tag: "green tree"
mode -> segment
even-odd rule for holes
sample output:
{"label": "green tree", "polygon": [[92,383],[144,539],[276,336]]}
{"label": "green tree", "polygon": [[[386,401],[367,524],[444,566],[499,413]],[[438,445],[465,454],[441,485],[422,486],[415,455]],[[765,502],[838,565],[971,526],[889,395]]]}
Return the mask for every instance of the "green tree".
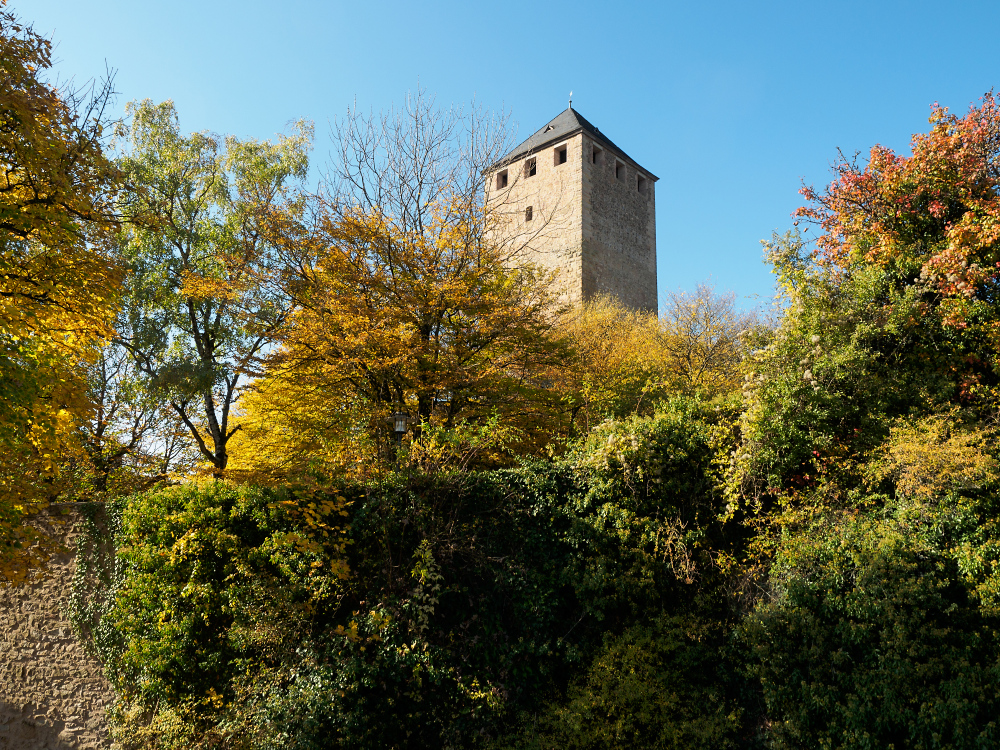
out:
{"label": "green tree", "polygon": [[758,356],[755,377],[747,385],[752,399],[745,426],[746,449],[740,452],[743,477],[756,482],[757,491],[784,493],[815,486],[838,473],[842,490],[859,484],[866,454],[886,441],[895,419],[964,410],[964,419],[986,421],[1000,402],[1000,361],[997,344],[998,241],[993,228],[1000,214],[998,158],[1000,154],[1000,111],[992,93],[959,118],[938,107],[931,117],[931,132],[914,136],[911,152],[901,156],[877,145],[864,166],[848,160],[836,165],[836,178],[825,190],[803,189],[810,203],[798,212],[802,220],[813,222],[821,233],[811,248],[800,233],[777,237],[766,246],[789,307],[776,337]]}
{"label": "green tree", "polygon": [[[196,457],[186,428],[161,391],[150,390],[131,353],[119,343],[108,342],[93,361],[84,366],[84,381],[91,410],[79,420],[77,430],[86,460],[77,469],[79,475],[75,493],[80,498],[102,499],[132,492],[190,470]],[[124,321],[118,320],[118,336],[127,331]]]}
{"label": "green tree", "polygon": [[130,123],[119,133],[128,149],[120,164],[134,190],[121,210],[131,220],[120,237],[121,250],[132,270],[126,294],[127,337],[120,338],[147,379],[148,387],[165,395],[212,471],[223,472],[229,460],[228,442],[238,427],[231,424],[232,408],[272,336],[283,326],[292,306],[282,286],[283,265],[267,227],[274,212],[294,214],[302,208],[293,183],[305,177],[312,134],[311,124],[298,122],[290,136],[280,136],[276,142],[223,138],[207,133],[182,134],[173,103],[152,104],[149,100],[129,106]]}

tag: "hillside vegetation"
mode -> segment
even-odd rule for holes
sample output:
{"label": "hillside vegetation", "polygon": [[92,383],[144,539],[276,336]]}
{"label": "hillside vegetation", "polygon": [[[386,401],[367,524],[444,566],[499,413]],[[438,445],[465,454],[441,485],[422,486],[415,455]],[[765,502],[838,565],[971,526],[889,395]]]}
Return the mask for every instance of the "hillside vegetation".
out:
{"label": "hillside vegetation", "polygon": [[8,12],[0,12],[0,169],[0,575],[16,585],[44,561],[49,546],[25,520],[51,501],[104,501],[110,523],[83,535],[71,614],[79,636],[102,661],[118,696],[108,718],[122,748],[748,748],[990,748],[1000,744],[1000,451],[1000,112],[991,92],[961,117],[939,107],[903,156],[876,145],[865,160],[838,163],[829,186],[807,189],[793,229],[764,243],[781,295],[775,312],[748,313],[710,287],[666,295],[659,316],[630,312],[609,297],[565,308],[549,272],[516,262],[528,238],[507,234],[503,207],[484,203],[483,172],[509,149],[503,119],[485,111],[441,110],[420,91],[401,109],[375,117],[352,113],[335,127],[328,176],[316,191],[304,186],[314,135],[308,121],[270,142],[183,131],[173,103],[133,102],[121,123],[104,117],[111,86],[73,95],[47,81],[51,45]]}

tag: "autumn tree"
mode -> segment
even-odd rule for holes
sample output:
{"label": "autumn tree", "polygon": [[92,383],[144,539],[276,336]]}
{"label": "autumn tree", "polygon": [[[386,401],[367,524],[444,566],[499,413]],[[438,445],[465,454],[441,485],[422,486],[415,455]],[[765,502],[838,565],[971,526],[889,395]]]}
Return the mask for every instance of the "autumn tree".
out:
{"label": "autumn tree", "polygon": [[118,339],[131,353],[150,390],[163,394],[212,470],[219,473],[228,465],[228,442],[238,427],[231,424],[232,410],[248,374],[253,372],[272,335],[283,326],[292,305],[280,282],[283,261],[264,221],[300,210],[293,184],[306,174],[312,131],[309,123],[297,122],[291,135],[279,137],[276,142],[238,139],[203,132],[183,136],[173,102],[154,104],[149,100],[129,106],[130,123],[119,133],[127,150],[120,163],[134,189],[121,211],[131,220],[120,239],[121,251],[131,265],[125,312],[128,333]]}
{"label": "autumn tree", "polygon": [[236,480],[269,486],[283,485],[290,479],[305,481],[314,476],[368,474],[380,456],[378,438],[368,429],[372,414],[364,403],[346,388],[331,387],[323,368],[300,365],[295,367],[285,366],[279,371],[273,365],[241,399],[238,422],[241,429],[233,435],[230,445],[231,456],[226,475]]}
{"label": "autumn tree", "polygon": [[0,318],[9,345],[30,337],[45,345],[69,348],[107,334],[120,272],[99,245],[112,218],[108,193],[119,173],[104,155],[104,111],[112,92],[110,80],[93,89],[75,92],[57,88],[42,77],[51,64],[51,44],[7,11],[0,14],[0,64],[4,73],[0,89],[0,258],[3,285],[0,289]]}
{"label": "autumn tree", "polygon": [[[571,424],[586,434],[590,427],[608,417],[624,416],[638,409],[648,386],[662,382],[664,374],[660,366],[659,325],[656,314],[627,309],[612,296],[595,298],[580,305],[561,316],[558,323],[560,332],[569,342],[574,355],[573,366],[564,369],[558,382],[571,408]],[[646,408],[652,407],[653,397],[646,400]]]}
{"label": "autumn tree", "polygon": [[[194,463],[193,444],[187,429],[162,392],[148,388],[145,377],[129,350],[115,342],[108,342],[93,361],[84,365],[84,382],[91,409],[79,420],[77,430],[85,458],[77,488],[78,493],[96,498],[111,497],[145,488],[176,473],[189,471]],[[125,331],[120,322],[119,335]]]}
{"label": "autumn tree", "polygon": [[718,293],[711,285],[702,283],[693,292],[677,291],[667,292],[661,305],[659,342],[662,348],[666,376],[665,381],[673,391],[690,395],[698,394],[707,397],[738,391],[742,381],[744,360],[755,342],[767,338],[770,326],[756,310],[739,310],[734,292]]}
{"label": "autumn tree", "polygon": [[863,167],[854,159],[843,159],[836,167],[836,179],[823,191],[804,187],[803,194],[811,203],[798,211],[799,217],[816,223],[822,232],[816,241],[817,260],[835,272],[846,273],[873,263],[897,274],[899,281],[913,287],[920,300],[916,304],[922,313],[932,315],[950,328],[963,329],[990,315],[1000,277],[1000,230],[996,229],[1000,212],[1000,109],[991,91],[962,118],[935,104],[931,119],[931,132],[912,136],[912,153],[904,157],[883,146],[873,146]]}
{"label": "autumn tree", "polygon": [[788,305],[775,340],[758,357],[747,435],[759,448],[745,454],[760,462],[749,472],[766,486],[786,490],[810,477],[808,484],[858,461],[887,440],[896,421],[961,409],[973,420],[989,420],[998,403],[1000,380],[997,297],[1000,286],[1000,238],[994,226],[1000,213],[1000,111],[991,93],[964,117],[956,117],[940,107],[933,110],[930,133],[914,135],[911,154],[899,155],[876,145],[863,165],[852,159],[837,164],[835,179],[825,190],[803,189],[810,203],[798,211],[800,220],[813,222],[821,234],[810,247],[802,233],[777,236],[766,245]]}
{"label": "autumn tree", "polygon": [[631,310],[612,297],[599,297],[577,306],[559,318],[558,329],[574,353],[572,366],[563,368],[555,379],[571,409],[573,427],[588,432],[590,425],[609,417],[618,418],[634,413],[651,414],[659,402],[671,395],[683,394],[707,399],[738,391],[742,381],[743,363],[754,336],[767,334],[756,313],[737,310],[734,294],[718,294],[711,286],[701,283],[693,293],[679,291],[666,294],[660,315]]}
{"label": "autumn tree", "polygon": [[992,741],[995,731],[996,615],[1000,601],[997,450],[994,435],[1000,383],[997,304],[1000,197],[1000,112],[991,93],[961,118],[935,106],[929,133],[916,135],[906,155],[876,145],[865,160],[845,159],[836,165],[833,181],[823,189],[804,188],[808,203],[797,214],[821,233],[811,245],[797,231],[774,237],[767,245],[787,308],[773,339],[755,354],[746,388],[747,406],[730,459],[730,514],[757,531],[744,561],[743,590],[758,604],[745,629],[777,747],[891,745],[973,747]]}
{"label": "autumn tree", "polygon": [[294,273],[288,288],[297,309],[280,336],[281,349],[271,358],[264,388],[277,379],[363,416],[358,427],[376,436],[386,434],[384,418],[396,408],[409,411],[418,437],[424,424],[435,424],[450,429],[463,422],[487,419],[495,412],[527,429],[542,426],[536,416],[546,395],[535,375],[555,358],[558,347],[549,338],[556,302],[536,270],[515,261],[516,245],[503,240],[497,208],[485,200],[485,170],[505,154],[507,142],[503,119],[481,111],[440,110],[420,91],[399,110],[376,116],[353,111],[333,129],[334,157],[322,190],[313,197],[307,221],[281,223],[282,249]]}
{"label": "autumn tree", "polygon": [[120,175],[105,156],[105,109],[112,92],[110,80],[79,91],[56,86],[45,78],[51,66],[51,44],[9,12],[0,11],[0,297],[0,576],[21,575],[7,565],[26,558],[17,548],[26,529],[18,525],[24,509],[58,495],[59,484],[52,482],[60,449],[74,439],[75,419],[89,407],[82,393],[78,363],[93,359],[95,344],[110,333],[121,275],[120,267],[107,253],[106,233],[115,221],[110,203]]}

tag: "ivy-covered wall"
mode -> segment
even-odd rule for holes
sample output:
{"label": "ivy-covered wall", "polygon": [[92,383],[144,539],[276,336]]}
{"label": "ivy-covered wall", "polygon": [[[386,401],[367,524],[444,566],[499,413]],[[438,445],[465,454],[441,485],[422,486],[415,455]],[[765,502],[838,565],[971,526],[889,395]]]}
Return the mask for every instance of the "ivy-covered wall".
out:
{"label": "ivy-covered wall", "polygon": [[111,702],[112,693],[97,660],[85,653],[75,637],[67,615],[75,564],[76,540],[90,520],[102,522],[103,507],[93,504],[61,504],[52,506],[34,521],[63,545],[49,560],[43,574],[25,585],[0,587],[0,747],[4,750],[41,750],[87,750],[110,747],[105,718],[105,706]]}

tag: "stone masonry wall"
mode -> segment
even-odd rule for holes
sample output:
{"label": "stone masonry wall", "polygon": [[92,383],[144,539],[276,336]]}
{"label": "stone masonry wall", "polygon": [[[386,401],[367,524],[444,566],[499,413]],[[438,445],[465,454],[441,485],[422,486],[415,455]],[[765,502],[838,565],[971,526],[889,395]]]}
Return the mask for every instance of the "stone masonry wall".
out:
{"label": "stone masonry wall", "polygon": [[[581,132],[506,165],[507,187],[497,185],[498,172],[492,173],[487,200],[504,216],[505,231],[520,258],[556,272],[566,302],[574,303],[601,294],[611,294],[633,309],[655,312],[658,307],[656,271],[655,191],[653,178],[623,159],[619,177],[615,175],[616,155],[605,148],[596,164],[593,160],[594,141]],[[525,167],[529,159],[535,159],[537,174],[528,177]],[[567,149],[567,163],[557,164],[556,155],[563,146]],[[640,174],[646,179],[641,192],[638,185]],[[525,211],[530,205],[532,217],[527,221]]]}
{"label": "stone masonry wall", "polygon": [[[583,294],[582,279],[583,267],[582,250],[582,203],[581,180],[583,135],[577,134],[567,139],[550,145],[527,158],[520,159],[506,166],[508,185],[506,189],[497,189],[495,172],[489,189],[489,199],[505,216],[505,232],[520,258],[555,272],[567,302],[578,302]],[[567,163],[557,164],[556,150],[563,147],[567,149]],[[527,177],[525,167],[528,159],[535,159],[536,175]],[[526,219],[526,208],[532,208],[530,221]]]}
{"label": "stone masonry wall", "polygon": [[0,750],[87,750],[111,747],[105,720],[105,708],[113,698],[110,686],[104,678],[98,661],[83,652],[64,613],[70,597],[70,587],[75,567],[75,543],[83,518],[79,506],[64,504],[51,506],[35,523],[61,541],[66,550],[53,556],[40,576],[25,585],[0,587]]}
{"label": "stone masonry wall", "polygon": [[[583,230],[582,234],[583,264],[582,284],[584,297],[588,298],[597,294],[614,294],[624,304],[634,309],[656,312],[658,305],[656,266],[655,205],[654,180],[624,160],[616,177],[616,156],[604,148],[595,164],[592,158],[594,143],[586,138],[583,144],[584,159],[583,182]],[[639,189],[640,176],[645,178],[643,189]]]}

